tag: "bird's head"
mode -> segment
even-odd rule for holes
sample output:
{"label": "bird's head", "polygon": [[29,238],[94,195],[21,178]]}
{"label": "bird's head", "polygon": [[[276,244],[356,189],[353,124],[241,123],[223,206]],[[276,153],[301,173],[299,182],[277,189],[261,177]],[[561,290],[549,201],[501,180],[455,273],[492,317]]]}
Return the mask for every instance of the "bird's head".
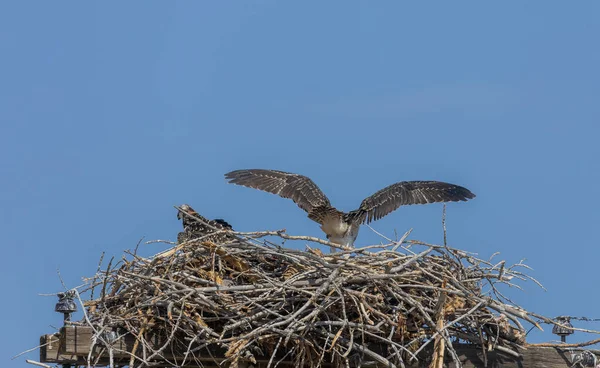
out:
{"label": "bird's head", "polygon": [[223,219],[214,219],[213,221],[218,224],[222,226],[223,228],[227,229],[232,230],[232,226],[226,221]]}
{"label": "bird's head", "polygon": [[187,212],[185,213],[192,214],[196,212],[187,204],[181,204],[183,205],[179,206],[180,210],[178,210],[177,217],[178,220],[182,220],[184,218],[184,214],[181,212]]}

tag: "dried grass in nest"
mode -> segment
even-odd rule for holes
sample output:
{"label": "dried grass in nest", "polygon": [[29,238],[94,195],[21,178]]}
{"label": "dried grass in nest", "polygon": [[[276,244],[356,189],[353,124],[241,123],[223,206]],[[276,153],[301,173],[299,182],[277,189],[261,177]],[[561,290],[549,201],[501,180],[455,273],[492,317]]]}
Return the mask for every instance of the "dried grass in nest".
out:
{"label": "dried grass in nest", "polygon": [[[267,360],[270,367],[284,359],[300,366],[318,367],[324,365],[345,366],[373,361],[388,367],[402,366],[427,350],[432,367],[439,367],[446,353],[460,366],[453,344],[460,340],[482,345],[483,350],[494,349],[518,355],[514,348],[525,343],[524,320],[539,327],[536,321],[544,318],[514,306],[497,289],[498,284],[515,286],[514,281],[532,279],[521,271],[526,265],[519,263],[509,267],[502,261],[483,260],[470,253],[444,245],[436,245],[404,240],[408,233],[400,240],[386,244],[327,254],[307,246],[307,251],[284,248],[264,239],[265,235],[273,235],[288,239],[299,238],[324,244],[330,244],[322,240],[303,237],[292,237],[280,232],[232,233],[228,244],[218,244],[200,239],[183,243],[148,259],[135,254],[89,280],[89,288],[99,285],[102,289],[100,296],[85,303],[88,308],[87,321],[98,331],[115,330],[135,336],[136,342],[130,364],[143,365],[163,361],[176,366],[192,362],[208,348],[220,348],[233,368],[243,361]],[[166,350],[177,351],[178,361],[168,361]],[[149,341],[161,340],[159,347]]]}

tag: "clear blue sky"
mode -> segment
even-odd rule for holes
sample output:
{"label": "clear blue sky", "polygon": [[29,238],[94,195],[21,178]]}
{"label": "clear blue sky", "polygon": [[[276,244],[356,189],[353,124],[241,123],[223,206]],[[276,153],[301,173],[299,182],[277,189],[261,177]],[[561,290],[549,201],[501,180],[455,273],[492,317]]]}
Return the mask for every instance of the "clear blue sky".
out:
{"label": "clear blue sky", "polygon": [[[551,316],[564,314],[600,317],[598,287],[600,200],[599,140],[600,92],[600,3],[551,1],[435,3],[399,2],[278,2],[265,0],[230,3],[136,1],[112,3],[11,1],[0,4],[0,168],[0,228],[3,254],[2,281],[5,298],[0,308],[7,340],[0,347],[1,358],[6,366],[26,366],[22,359],[10,362],[10,356],[37,344],[39,334],[50,333],[62,320],[53,310],[56,298],[37,295],[62,290],[56,271],[59,267],[68,287],[79,285],[83,276],[93,275],[101,252],[118,257],[141,239],[175,239],[179,226],[173,204],[189,203],[205,216],[226,218],[237,230],[288,229],[289,234],[320,235],[320,230],[292,202],[252,190],[226,184],[222,174],[239,168],[272,168],[309,175],[342,210],[353,210],[366,195],[399,180],[442,180],[466,186],[478,195],[474,201],[447,206],[450,244],[486,256],[498,251],[510,263],[525,257],[549,292],[540,291],[533,283],[524,283],[525,292],[509,290],[509,295],[529,309]],[[440,243],[441,205],[401,208],[373,226],[388,235],[414,228],[413,238]],[[356,244],[365,245],[378,239],[364,227]],[[159,252],[165,245],[143,245],[145,255]],[[535,342],[554,338],[550,333],[533,335]],[[37,352],[25,356],[37,360]]]}

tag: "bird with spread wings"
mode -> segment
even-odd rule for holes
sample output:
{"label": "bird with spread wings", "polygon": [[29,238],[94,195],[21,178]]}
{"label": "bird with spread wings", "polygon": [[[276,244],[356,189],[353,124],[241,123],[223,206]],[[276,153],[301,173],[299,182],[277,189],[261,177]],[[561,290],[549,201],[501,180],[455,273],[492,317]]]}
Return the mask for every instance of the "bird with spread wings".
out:
{"label": "bird with spread wings", "polygon": [[292,200],[302,209],[307,212],[310,219],[320,224],[330,242],[345,246],[352,247],[358,235],[360,224],[369,223],[380,219],[403,205],[466,201],[476,196],[467,189],[457,185],[435,181],[404,181],[393,184],[364,199],[358,209],[346,213],[338,210],[332,206],[328,198],[310,178],[297,174],[274,170],[256,169],[230,171],[225,176],[229,183],[248,187],[279,195]]}

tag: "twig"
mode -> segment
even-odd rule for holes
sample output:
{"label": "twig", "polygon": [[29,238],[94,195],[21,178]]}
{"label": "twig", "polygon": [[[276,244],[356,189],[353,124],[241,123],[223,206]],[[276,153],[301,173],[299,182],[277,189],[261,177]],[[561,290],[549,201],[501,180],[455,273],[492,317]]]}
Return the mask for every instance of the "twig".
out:
{"label": "twig", "polygon": [[30,349],[24,351],[12,357],[11,360],[13,360],[25,354],[36,350],[42,347],[49,345],[52,342],[49,342],[42,344]]}
{"label": "twig", "polygon": [[525,346],[546,347],[551,347],[572,348],[588,346],[600,343],[600,338],[592,340],[588,341],[579,343],[541,343],[528,344]]}
{"label": "twig", "polygon": [[52,368],[51,366],[35,361],[27,359],[26,362],[26,363],[42,367],[47,368]]}

